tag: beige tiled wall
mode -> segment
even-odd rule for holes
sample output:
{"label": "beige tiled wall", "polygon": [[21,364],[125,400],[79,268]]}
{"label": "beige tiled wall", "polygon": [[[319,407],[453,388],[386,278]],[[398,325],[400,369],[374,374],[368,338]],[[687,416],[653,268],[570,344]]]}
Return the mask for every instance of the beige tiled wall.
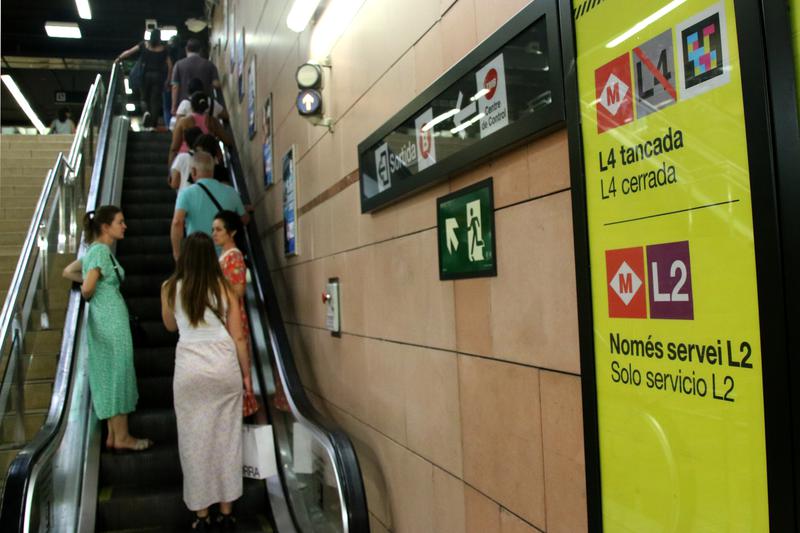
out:
{"label": "beige tiled wall", "polygon": [[[294,145],[298,172],[298,205],[300,209],[357,170],[357,145],[528,2],[524,0],[367,0],[333,51],[324,97],[335,124],[334,133],[310,125],[294,111],[295,68],[307,59],[310,30],[297,36],[285,26],[290,0],[229,0],[236,12],[236,27],[246,29],[246,62],[256,54],[258,119],[267,93],[273,93],[276,185],[265,191],[261,183],[263,130],[247,140],[246,101],[239,103],[229,74],[224,83],[237,141],[255,202],[257,219],[300,372],[313,401],[329,413],[352,436],[361,459],[373,531],[407,533],[481,533],[580,532],[586,530],[581,391],[567,142],[564,129],[485,161],[439,185],[373,214],[360,214],[358,183],[353,183],[299,216],[299,257],[287,258],[282,255],[280,159]],[[497,277],[439,282],[435,225],[436,198],[490,176],[494,178],[498,267]],[[343,336],[334,339],[325,329],[324,307],[318,298],[328,277],[340,277]],[[215,13],[212,46],[224,30],[221,13]],[[222,72],[228,73],[228,49],[216,57]]]}

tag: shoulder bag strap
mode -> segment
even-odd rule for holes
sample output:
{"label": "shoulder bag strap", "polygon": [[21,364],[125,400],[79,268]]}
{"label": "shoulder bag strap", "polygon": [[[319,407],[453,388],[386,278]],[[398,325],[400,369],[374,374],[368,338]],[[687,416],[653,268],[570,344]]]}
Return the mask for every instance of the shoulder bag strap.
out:
{"label": "shoulder bag strap", "polygon": [[218,210],[219,211],[223,211],[224,209],[221,205],[216,199],[213,195],[204,184],[197,182],[196,183],[197,185],[202,188],[211,200]]}
{"label": "shoulder bag strap", "polygon": [[118,268],[118,264],[112,253],[110,253],[109,256],[112,262],[114,270],[115,273],[121,286],[123,281],[119,273]]}

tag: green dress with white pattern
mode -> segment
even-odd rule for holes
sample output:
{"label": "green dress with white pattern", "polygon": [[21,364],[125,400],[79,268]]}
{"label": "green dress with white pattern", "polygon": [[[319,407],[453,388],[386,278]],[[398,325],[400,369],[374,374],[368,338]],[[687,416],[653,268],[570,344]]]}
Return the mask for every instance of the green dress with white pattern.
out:
{"label": "green dress with white pattern", "polygon": [[[105,244],[97,242],[91,245],[82,259],[82,272],[85,279],[89,271],[99,267],[101,274],[94,293],[89,302],[87,324],[89,382],[93,405],[98,418],[102,420],[117,415],[129,413],[135,411],[138,395],[135,372],[133,361],[133,347],[127,307],[121,294],[119,278],[115,273],[110,248]],[[124,271],[117,261],[117,266],[121,279],[125,277]]]}

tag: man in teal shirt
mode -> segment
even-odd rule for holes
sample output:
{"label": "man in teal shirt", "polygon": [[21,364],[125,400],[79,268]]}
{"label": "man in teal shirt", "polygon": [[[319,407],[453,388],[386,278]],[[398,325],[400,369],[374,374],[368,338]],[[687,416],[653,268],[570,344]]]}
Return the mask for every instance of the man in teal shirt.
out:
{"label": "man in teal shirt", "polygon": [[[191,172],[194,184],[180,191],[177,198],[170,233],[173,253],[173,257],[177,260],[184,234],[184,228],[187,235],[200,231],[210,235],[214,217],[221,210],[229,210],[238,213],[245,225],[249,219],[238,192],[232,187],[213,179],[215,161],[211,155],[202,151],[198,151],[193,155]],[[216,206],[211,197],[212,195],[221,208]]]}

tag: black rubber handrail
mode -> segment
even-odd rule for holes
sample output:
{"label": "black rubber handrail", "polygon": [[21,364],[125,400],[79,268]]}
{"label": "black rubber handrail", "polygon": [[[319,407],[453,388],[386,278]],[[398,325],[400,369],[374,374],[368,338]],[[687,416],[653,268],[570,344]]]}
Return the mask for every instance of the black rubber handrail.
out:
{"label": "black rubber handrail", "polygon": [[[365,489],[357,456],[350,438],[335,422],[315,408],[306,394],[297,369],[270,274],[267,261],[261,245],[255,221],[251,220],[246,229],[246,238],[251,265],[253,283],[261,307],[262,321],[265,315],[264,331],[269,332],[277,365],[283,371],[285,391],[303,419],[317,428],[328,438],[335,455],[336,469],[338,474],[348,518],[349,533],[366,533],[370,531]],[[237,151],[234,145],[227,150],[231,180],[246,205],[251,202]],[[222,102],[222,95],[217,92],[217,99]]]}
{"label": "black rubber handrail", "polygon": [[[85,305],[78,290],[72,290],[69,296],[59,358],[50,405],[46,419],[42,427],[30,442],[19,452],[9,467],[6,477],[2,500],[0,504],[0,532],[23,531],[31,479],[35,467],[60,433],[66,420],[66,405],[71,394],[70,385],[73,373],[77,339],[76,331],[84,310]],[[87,210],[94,209],[100,187],[113,114],[114,102],[122,66],[115,64],[112,71],[108,87],[101,125],[99,130],[90,190],[87,196]],[[85,247],[81,247],[79,253],[85,251]]]}

